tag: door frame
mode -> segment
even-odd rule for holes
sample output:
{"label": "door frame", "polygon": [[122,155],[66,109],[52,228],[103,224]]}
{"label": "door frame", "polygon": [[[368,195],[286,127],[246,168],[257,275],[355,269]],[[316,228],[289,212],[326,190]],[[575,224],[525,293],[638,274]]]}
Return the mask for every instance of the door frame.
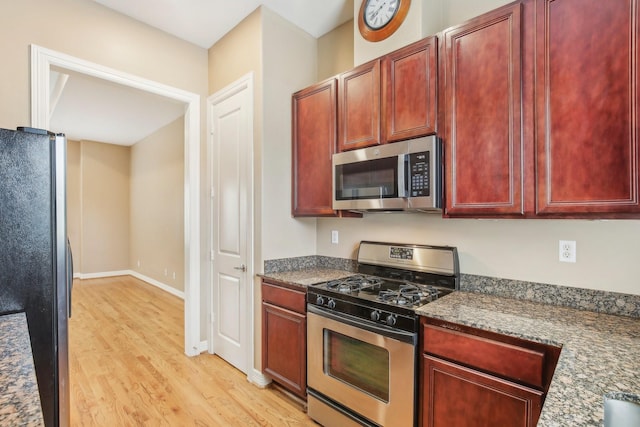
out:
{"label": "door frame", "polygon": [[221,89],[207,98],[206,106],[207,128],[207,184],[210,188],[209,211],[209,228],[211,232],[209,236],[209,268],[211,280],[209,284],[209,298],[208,351],[213,354],[215,350],[215,334],[214,323],[217,317],[214,311],[213,290],[213,281],[215,277],[213,273],[214,264],[213,260],[215,235],[212,217],[216,215],[213,182],[213,177],[215,162],[213,158],[214,148],[214,126],[212,114],[216,105],[241,92],[246,91],[248,108],[247,113],[249,149],[248,154],[249,167],[247,181],[247,215],[246,232],[247,258],[245,264],[247,266],[246,279],[247,290],[244,302],[247,306],[248,317],[244,332],[249,352],[248,365],[246,370],[248,379],[253,382],[263,383],[262,380],[255,381],[256,374],[261,375],[255,368],[254,321],[254,256],[255,212],[254,204],[255,198],[254,184],[255,180],[254,151],[254,79],[253,72],[249,72],[234,82]]}
{"label": "door frame", "polygon": [[184,223],[185,289],[184,296],[185,346],[184,351],[187,356],[199,355],[201,349],[200,340],[200,202],[199,198],[200,180],[200,95],[169,86],[55,51],[31,44],[31,127],[49,129],[50,93],[50,67],[55,66],[165,97],[185,104],[184,128]]}

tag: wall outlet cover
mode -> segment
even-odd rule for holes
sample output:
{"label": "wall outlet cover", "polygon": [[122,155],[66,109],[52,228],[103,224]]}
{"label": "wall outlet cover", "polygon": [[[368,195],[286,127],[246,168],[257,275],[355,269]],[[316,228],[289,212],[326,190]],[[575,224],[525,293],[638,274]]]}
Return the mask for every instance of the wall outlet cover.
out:
{"label": "wall outlet cover", "polygon": [[576,241],[560,240],[559,243],[559,261],[564,262],[575,263],[577,258],[576,255]]}

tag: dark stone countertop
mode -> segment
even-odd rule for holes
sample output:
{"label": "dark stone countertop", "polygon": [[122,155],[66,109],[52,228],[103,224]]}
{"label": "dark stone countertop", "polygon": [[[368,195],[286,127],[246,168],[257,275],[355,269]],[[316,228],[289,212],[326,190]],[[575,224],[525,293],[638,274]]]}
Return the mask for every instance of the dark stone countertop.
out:
{"label": "dark stone countertop", "polygon": [[581,427],[603,425],[605,395],[620,394],[637,398],[640,394],[640,318],[618,316],[501,297],[478,293],[456,292],[417,309],[418,314],[451,322],[562,347],[560,357],[542,411],[538,426],[545,427]]}
{"label": "dark stone countertop", "polygon": [[257,275],[267,280],[272,280],[287,284],[291,286],[304,289],[308,286],[314,284],[343,278],[355,274],[354,272],[344,270],[323,268],[311,268],[307,269],[277,272],[261,274]]}
{"label": "dark stone countertop", "polygon": [[1,315],[0,318],[0,426],[44,426],[43,418],[32,353],[26,318],[24,313]]}

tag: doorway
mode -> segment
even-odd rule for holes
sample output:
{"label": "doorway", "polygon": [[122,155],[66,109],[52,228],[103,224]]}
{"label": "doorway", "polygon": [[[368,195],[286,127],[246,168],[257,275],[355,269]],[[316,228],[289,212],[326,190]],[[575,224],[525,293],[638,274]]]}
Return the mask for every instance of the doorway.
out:
{"label": "doorway", "polygon": [[185,280],[184,307],[185,339],[184,352],[189,356],[199,355],[201,349],[200,340],[200,222],[199,184],[200,170],[199,162],[200,156],[200,95],[165,85],[93,63],[35,45],[31,45],[31,127],[49,129],[50,93],[49,87],[51,68],[55,67],[69,70],[161,96],[180,102],[185,104],[184,123],[185,142],[184,187]]}

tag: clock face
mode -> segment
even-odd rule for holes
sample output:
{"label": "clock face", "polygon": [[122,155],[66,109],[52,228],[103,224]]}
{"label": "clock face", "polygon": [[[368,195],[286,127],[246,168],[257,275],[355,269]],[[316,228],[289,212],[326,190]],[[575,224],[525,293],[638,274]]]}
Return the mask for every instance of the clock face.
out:
{"label": "clock face", "polygon": [[360,0],[362,1],[358,17],[358,28],[360,33],[365,40],[372,42],[377,42],[385,39],[392,35],[401,25],[407,16],[411,4],[411,0]]}
{"label": "clock face", "polygon": [[364,0],[366,1],[364,9],[364,21],[369,28],[376,30],[380,29],[387,25],[391,21],[398,11],[400,0]]}

